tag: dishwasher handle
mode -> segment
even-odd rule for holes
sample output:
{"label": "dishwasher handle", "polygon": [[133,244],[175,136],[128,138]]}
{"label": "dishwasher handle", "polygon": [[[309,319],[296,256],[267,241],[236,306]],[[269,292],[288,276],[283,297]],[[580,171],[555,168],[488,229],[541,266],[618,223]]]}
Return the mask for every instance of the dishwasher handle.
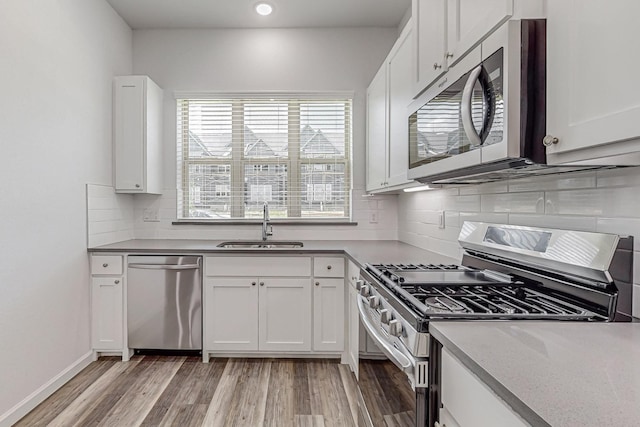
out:
{"label": "dishwasher handle", "polygon": [[182,265],[176,264],[150,264],[132,263],[127,265],[130,268],[138,269],[161,270],[192,270],[200,268],[199,264],[186,264]]}

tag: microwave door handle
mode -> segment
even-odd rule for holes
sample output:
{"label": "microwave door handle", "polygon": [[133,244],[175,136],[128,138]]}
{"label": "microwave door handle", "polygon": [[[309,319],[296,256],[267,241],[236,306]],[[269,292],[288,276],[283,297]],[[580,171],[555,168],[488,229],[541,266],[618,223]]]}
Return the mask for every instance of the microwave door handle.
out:
{"label": "microwave door handle", "polygon": [[472,118],[472,101],[473,89],[480,76],[482,69],[482,64],[472,70],[462,92],[461,113],[462,123],[464,131],[472,146],[480,146],[482,143],[481,137],[475,129]]}

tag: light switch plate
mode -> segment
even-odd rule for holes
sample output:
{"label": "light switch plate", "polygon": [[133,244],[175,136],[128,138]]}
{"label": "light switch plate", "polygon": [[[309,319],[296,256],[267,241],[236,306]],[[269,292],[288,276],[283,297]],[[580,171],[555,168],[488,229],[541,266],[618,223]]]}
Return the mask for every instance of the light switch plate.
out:
{"label": "light switch plate", "polygon": [[158,222],[160,221],[159,216],[159,209],[148,208],[144,208],[146,209],[143,209],[143,221],[146,222]]}

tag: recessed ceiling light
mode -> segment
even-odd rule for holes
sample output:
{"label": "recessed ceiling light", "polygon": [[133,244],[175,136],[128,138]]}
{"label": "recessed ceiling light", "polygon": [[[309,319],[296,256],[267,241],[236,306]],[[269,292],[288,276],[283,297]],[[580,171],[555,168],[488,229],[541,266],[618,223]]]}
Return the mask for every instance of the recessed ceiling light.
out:
{"label": "recessed ceiling light", "polygon": [[267,16],[271,14],[273,10],[273,8],[270,4],[266,3],[258,3],[255,7],[256,12],[261,15],[263,16]]}

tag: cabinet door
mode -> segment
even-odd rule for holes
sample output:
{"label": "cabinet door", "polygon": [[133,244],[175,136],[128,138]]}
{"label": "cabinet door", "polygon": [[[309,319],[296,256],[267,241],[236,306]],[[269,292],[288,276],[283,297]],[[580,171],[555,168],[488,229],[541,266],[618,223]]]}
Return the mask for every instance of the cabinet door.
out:
{"label": "cabinet door", "polygon": [[640,28],[637,24],[637,19],[640,14],[640,2],[608,2],[600,0],[555,0],[547,2],[547,133],[559,139],[557,144],[546,149],[548,154],[564,153],[572,150],[636,138],[640,137],[640,87],[637,83],[640,58],[637,54],[637,42],[640,38]]}
{"label": "cabinet door", "polygon": [[342,351],[344,348],[344,332],[345,328],[344,317],[344,279],[314,278],[314,301],[313,306],[314,310],[313,321],[314,338],[313,351]]}
{"label": "cabinet door", "polygon": [[350,286],[348,293],[348,311],[349,315],[348,324],[348,364],[358,379],[359,331],[360,324],[359,317],[359,313],[357,303],[358,293],[355,288]]}
{"label": "cabinet door", "polygon": [[386,88],[387,80],[386,66],[383,64],[371,83],[367,91],[367,112],[366,181],[366,190],[369,191],[384,188],[387,174],[386,168],[387,133],[387,86]]}
{"label": "cabinet door", "polygon": [[205,293],[206,329],[205,350],[220,350],[243,351],[258,350],[258,278],[245,277],[225,278],[207,279],[206,284],[207,288]]}
{"label": "cabinet door", "polygon": [[446,55],[450,66],[459,61],[471,49],[482,41],[488,35],[513,15],[513,0],[448,0],[447,11],[447,50]]}
{"label": "cabinet door", "polygon": [[408,119],[407,108],[412,100],[413,90],[413,70],[412,27],[410,22],[404,30],[389,57],[388,68],[389,94],[389,132],[388,165],[388,182],[389,186],[401,185],[410,181],[407,179],[408,161]]}
{"label": "cabinet door", "polygon": [[261,278],[259,282],[259,349],[263,351],[311,351],[311,288],[309,279],[287,278]]}
{"label": "cabinet door", "polygon": [[97,350],[122,350],[123,344],[123,277],[106,277],[92,278],[92,279],[91,299],[92,315],[92,347]]}
{"label": "cabinet door", "polygon": [[412,4],[414,21],[414,44],[416,63],[416,74],[412,76],[414,81],[413,96],[416,97],[433,82],[446,71],[447,67],[445,59],[446,39],[446,0],[413,0]]}
{"label": "cabinet door", "polygon": [[442,350],[441,379],[441,388],[442,404],[461,427],[524,427],[528,424],[484,384],[480,380],[445,349]]}
{"label": "cabinet door", "polygon": [[144,179],[144,152],[145,122],[144,111],[145,107],[144,80],[140,75],[115,78],[114,99],[114,119],[115,187],[116,191],[143,191]]}

